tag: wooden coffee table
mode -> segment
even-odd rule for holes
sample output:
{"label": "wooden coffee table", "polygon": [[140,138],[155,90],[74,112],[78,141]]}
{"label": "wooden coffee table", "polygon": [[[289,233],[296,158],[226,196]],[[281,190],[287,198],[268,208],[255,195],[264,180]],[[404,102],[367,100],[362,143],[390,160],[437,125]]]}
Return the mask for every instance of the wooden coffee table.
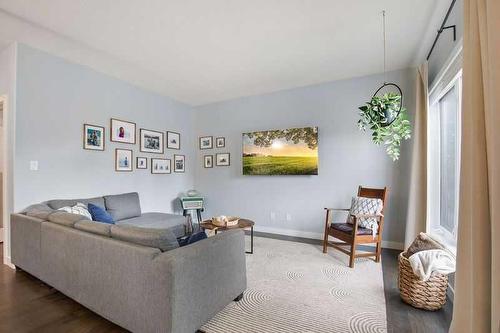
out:
{"label": "wooden coffee table", "polygon": [[255,223],[253,221],[246,219],[241,218],[238,223],[237,225],[228,227],[220,227],[213,224],[211,220],[206,220],[204,221],[200,224],[201,228],[208,230],[213,230],[216,235],[218,231],[223,231],[235,229],[245,229],[250,228],[251,243],[251,247],[250,251],[245,251],[245,253],[249,254],[253,254],[253,228]]}

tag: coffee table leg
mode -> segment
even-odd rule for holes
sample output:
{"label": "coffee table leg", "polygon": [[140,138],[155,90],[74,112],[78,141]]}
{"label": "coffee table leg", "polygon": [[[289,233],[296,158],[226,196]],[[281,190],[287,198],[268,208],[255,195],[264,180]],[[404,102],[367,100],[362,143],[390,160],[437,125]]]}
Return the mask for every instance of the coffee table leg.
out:
{"label": "coffee table leg", "polygon": [[253,254],[253,225],[251,228],[251,250],[249,251],[244,252],[248,254]]}

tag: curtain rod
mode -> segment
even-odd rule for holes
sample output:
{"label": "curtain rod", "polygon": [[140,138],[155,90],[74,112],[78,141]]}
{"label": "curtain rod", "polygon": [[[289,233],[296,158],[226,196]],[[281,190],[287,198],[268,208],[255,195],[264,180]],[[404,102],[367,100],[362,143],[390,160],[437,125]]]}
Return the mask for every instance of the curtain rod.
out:
{"label": "curtain rod", "polygon": [[438,31],[431,48],[428,54],[426,59],[429,60],[430,57],[441,34],[444,30],[449,29],[453,29],[453,39],[455,42],[456,38],[456,25],[446,26],[445,25],[448,18],[455,4],[456,0],[452,0],[452,1],[444,19],[439,30]]}

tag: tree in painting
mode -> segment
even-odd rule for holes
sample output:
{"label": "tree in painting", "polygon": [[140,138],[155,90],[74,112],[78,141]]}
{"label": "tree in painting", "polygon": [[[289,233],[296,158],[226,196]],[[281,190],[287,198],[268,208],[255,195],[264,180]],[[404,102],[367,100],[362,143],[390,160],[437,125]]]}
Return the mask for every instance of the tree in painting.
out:
{"label": "tree in painting", "polygon": [[246,134],[250,139],[254,138],[254,144],[261,147],[270,147],[275,139],[284,139],[292,142],[297,145],[300,141],[304,141],[310,149],[317,149],[318,139],[317,127],[308,127],[306,128],[298,128],[282,130],[263,131],[259,132],[247,133]]}

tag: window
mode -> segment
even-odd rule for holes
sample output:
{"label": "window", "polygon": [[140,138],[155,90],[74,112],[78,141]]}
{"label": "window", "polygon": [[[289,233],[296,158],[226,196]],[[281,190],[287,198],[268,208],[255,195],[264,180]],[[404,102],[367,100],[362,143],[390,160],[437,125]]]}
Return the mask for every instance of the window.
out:
{"label": "window", "polygon": [[461,93],[462,73],[459,69],[453,78],[445,81],[437,91],[431,92],[428,122],[428,149],[429,154],[428,169],[429,180],[428,185],[428,222],[427,231],[451,244],[456,244],[458,221],[460,157],[461,101]]}

